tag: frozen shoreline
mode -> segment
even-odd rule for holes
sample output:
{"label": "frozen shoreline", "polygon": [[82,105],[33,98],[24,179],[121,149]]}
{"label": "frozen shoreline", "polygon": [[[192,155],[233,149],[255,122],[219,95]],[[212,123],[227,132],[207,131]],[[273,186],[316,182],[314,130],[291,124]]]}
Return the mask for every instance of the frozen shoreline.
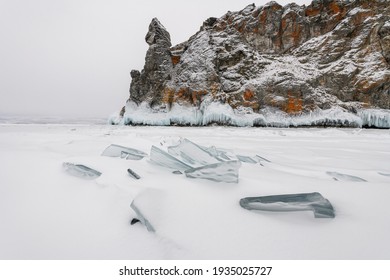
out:
{"label": "frozen shoreline", "polygon": [[152,109],[145,102],[138,105],[133,102],[127,102],[126,109],[124,115],[114,114],[109,118],[109,123],[116,125],[136,125],[169,126],[175,125],[184,126],[206,126],[212,124],[216,124],[224,126],[243,127],[319,127],[348,127],[357,128],[361,127],[370,128],[390,128],[390,110],[378,109],[363,109],[356,112],[352,113],[343,108],[337,106],[326,110],[318,110],[308,113],[302,113],[294,115],[290,115],[282,111],[275,108],[267,107],[256,113],[251,108],[242,108],[234,109],[229,105],[216,102],[205,102],[201,104],[199,108],[183,106],[176,104],[168,110],[166,108]]}

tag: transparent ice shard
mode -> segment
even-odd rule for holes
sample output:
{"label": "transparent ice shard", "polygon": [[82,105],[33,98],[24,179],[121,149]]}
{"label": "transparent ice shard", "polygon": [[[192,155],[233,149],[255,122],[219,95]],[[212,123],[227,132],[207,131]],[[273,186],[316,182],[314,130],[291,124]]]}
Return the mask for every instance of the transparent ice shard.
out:
{"label": "transparent ice shard", "polygon": [[141,177],[131,169],[129,169],[131,168],[127,169],[128,174],[132,177],[136,179],[140,179]]}
{"label": "transparent ice shard", "polygon": [[200,146],[196,144],[185,138],[180,141],[179,145],[168,147],[168,153],[176,157],[180,157],[184,161],[189,164],[193,166],[201,166],[221,162],[213,156]]}
{"label": "transparent ice shard", "polygon": [[126,159],[139,160],[148,155],[142,151],[135,149],[122,146],[114,144],[112,144],[109,146],[103,151],[102,156],[117,157],[125,158]]}
{"label": "transparent ice shard", "polygon": [[63,163],[63,168],[64,168],[66,172],[74,176],[87,179],[94,179],[100,176],[102,173],[98,171],[88,167],[84,165],[66,162]]}
{"label": "transparent ice shard", "polygon": [[366,182],[366,180],[359,177],[346,174],[344,174],[336,172],[326,172],[326,174],[332,177],[333,177],[334,180],[339,181],[345,181],[362,182]]}
{"label": "transparent ice shard", "polygon": [[379,172],[377,173],[383,176],[387,176],[390,177],[390,173],[387,173]]}
{"label": "transparent ice shard", "polygon": [[258,155],[255,156],[255,157],[258,162],[260,163],[261,161],[272,162],[267,159]]}
{"label": "transparent ice shard", "polygon": [[237,158],[242,162],[254,164],[255,164],[259,161],[257,161],[251,157],[242,155],[236,155]]}
{"label": "transparent ice shard", "polygon": [[168,153],[154,146],[151,147],[150,160],[153,162],[159,165],[169,168],[181,171],[184,171],[192,168],[192,166],[188,165],[185,163],[179,160]]}
{"label": "transparent ice shard", "polygon": [[197,178],[206,179],[218,182],[238,183],[239,171],[240,165],[241,167],[241,162],[236,160],[237,161],[228,161],[202,166],[203,167],[192,168],[185,171],[185,175],[190,178]]}
{"label": "transparent ice shard", "polygon": [[228,161],[233,160],[236,158],[228,152],[217,148],[214,146],[210,146],[212,147],[201,147],[212,156],[216,158],[217,160],[222,161]]}
{"label": "transparent ice shard", "polygon": [[248,210],[252,210],[273,211],[277,212],[300,211],[313,211],[315,218],[334,218],[335,216],[334,209],[331,203],[326,199],[318,192],[311,193],[306,193],[292,194],[278,195],[242,198],[240,201],[240,206]]}

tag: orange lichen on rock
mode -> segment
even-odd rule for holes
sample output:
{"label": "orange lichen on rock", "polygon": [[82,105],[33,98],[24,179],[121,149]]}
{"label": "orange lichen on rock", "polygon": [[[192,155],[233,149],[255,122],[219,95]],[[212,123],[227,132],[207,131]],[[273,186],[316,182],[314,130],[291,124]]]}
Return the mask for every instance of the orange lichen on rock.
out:
{"label": "orange lichen on rock", "polygon": [[165,89],[164,87],[163,93],[163,97],[162,99],[163,103],[168,104],[170,106],[171,106],[174,98],[175,92],[175,90],[171,88],[167,87]]}
{"label": "orange lichen on rock", "polygon": [[333,14],[337,14],[340,13],[341,9],[338,4],[334,1],[330,3],[329,6],[329,7]]}
{"label": "orange lichen on rock", "polygon": [[243,99],[246,101],[247,101],[251,100],[254,96],[254,94],[252,90],[248,89],[247,88],[243,95]]}
{"label": "orange lichen on rock", "polygon": [[192,97],[192,102],[194,105],[201,101],[202,96],[207,94],[207,91],[205,90],[201,90],[199,91],[192,91],[191,95]]}
{"label": "orange lichen on rock", "polygon": [[259,21],[264,25],[266,23],[267,17],[267,11],[263,9],[260,15]]}
{"label": "orange lichen on rock", "polygon": [[294,96],[290,93],[288,93],[288,101],[285,110],[288,114],[296,114],[302,112],[302,99]]}
{"label": "orange lichen on rock", "polygon": [[178,64],[180,60],[181,56],[176,55],[172,55],[171,58],[173,66],[174,65]]}
{"label": "orange lichen on rock", "polygon": [[305,11],[305,16],[310,16],[308,17],[319,15],[321,11],[321,8],[315,8],[311,6],[308,6]]}
{"label": "orange lichen on rock", "polygon": [[293,24],[293,30],[292,34],[294,45],[298,45],[301,37],[301,26],[299,25],[295,22]]}

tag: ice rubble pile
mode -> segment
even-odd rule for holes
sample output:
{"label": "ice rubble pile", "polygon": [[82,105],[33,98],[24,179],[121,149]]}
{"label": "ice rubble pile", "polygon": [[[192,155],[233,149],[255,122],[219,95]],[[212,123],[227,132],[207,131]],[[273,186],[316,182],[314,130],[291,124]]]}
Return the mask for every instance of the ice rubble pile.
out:
{"label": "ice rubble pile", "polygon": [[[205,179],[217,182],[230,183],[239,183],[239,170],[243,163],[248,164],[258,164],[262,166],[266,163],[272,164],[269,160],[258,155],[252,156],[236,154],[232,151],[213,147],[205,147],[197,144],[185,138],[181,138],[173,144],[166,144],[167,148],[161,143],[161,148],[152,145],[149,157],[151,163],[169,169],[175,174],[184,174],[189,178]],[[313,211],[316,218],[331,218],[335,217],[332,205],[318,193],[278,195],[257,197],[247,197],[240,200],[241,207],[250,210],[281,211],[302,211],[309,210]],[[132,201],[131,206],[137,216],[130,223],[134,224],[140,222],[151,232],[155,232],[159,219],[155,217],[160,211],[163,194],[160,190],[147,189],[140,194]],[[144,151],[113,144],[103,151],[102,156],[116,157],[128,160],[140,160],[148,156]],[[81,164],[64,162],[63,167],[70,175],[88,179],[94,179],[100,176],[101,172]],[[365,181],[365,180],[354,176],[333,172],[326,172],[336,180]],[[127,168],[128,175],[137,180],[141,178],[133,169]]]}

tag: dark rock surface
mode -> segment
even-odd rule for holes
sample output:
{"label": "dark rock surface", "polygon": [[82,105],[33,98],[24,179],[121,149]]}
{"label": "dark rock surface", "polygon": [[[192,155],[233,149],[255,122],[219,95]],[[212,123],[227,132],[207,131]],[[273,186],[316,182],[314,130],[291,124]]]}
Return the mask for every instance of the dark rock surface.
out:
{"label": "dark rock surface", "polygon": [[[273,108],[291,116],[337,107],[346,112],[355,114],[360,110],[371,108],[390,109],[390,0],[357,0],[353,1],[329,0],[314,0],[309,6],[290,4],[284,7],[273,1],[263,6],[257,7],[253,4],[237,12],[229,12],[219,18],[210,18],[205,21],[198,32],[187,41],[172,47],[169,34],[157,19],[153,19],[145,39],[149,46],[146,56],[144,69],[140,72],[136,70],[131,71],[130,101],[138,105],[144,102],[154,110],[168,112],[174,105],[179,105],[202,109],[202,104],[217,102],[228,104],[233,110],[261,113],[266,109]],[[122,111],[122,116],[133,110],[129,107]],[[349,122],[342,122],[342,126],[349,126]],[[324,125],[333,125],[325,121]],[[265,125],[260,120],[258,125]],[[352,122],[351,126],[359,126]]]}

